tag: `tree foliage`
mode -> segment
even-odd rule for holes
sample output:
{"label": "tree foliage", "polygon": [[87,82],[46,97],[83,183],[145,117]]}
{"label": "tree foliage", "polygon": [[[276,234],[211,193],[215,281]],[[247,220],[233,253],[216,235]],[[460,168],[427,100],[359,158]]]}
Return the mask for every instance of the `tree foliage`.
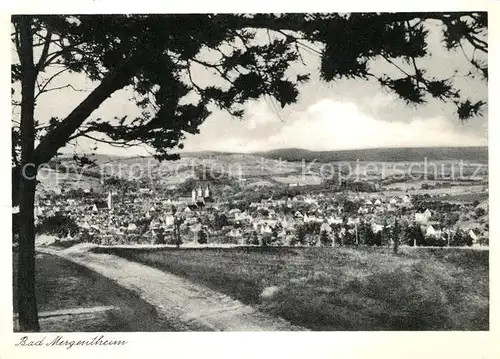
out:
{"label": "tree foliage", "polygon": [[42,234],[54,235],[60,237],[65,237],[69,235],[73,235],[79,232],[79,228],[75,220],[61,213],[58,213],[48,217],[44,217],[40,222],[37,227],[37,233]]}

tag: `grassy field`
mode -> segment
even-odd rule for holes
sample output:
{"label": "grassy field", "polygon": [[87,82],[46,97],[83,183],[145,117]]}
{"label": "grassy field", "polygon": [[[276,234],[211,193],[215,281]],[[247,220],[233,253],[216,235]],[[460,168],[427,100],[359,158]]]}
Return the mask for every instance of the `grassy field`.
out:
{"label": "grassy field", "polygon": [[[49,312],[79,309],[84,313],[79,314],[55,316],[40,320],[41,332],[115,332],[136,331],[160,331],[171,330],[158,316],[154,307],[146,303],[135,294],[122,288],[111,281],[87,269],[57,257],[38,253],[36,258],[37,272],[37,286],[36,290],[38,307],[41,314]],[[88,309],[115,306],[114,310],[89,313],[84,310]],[[17,313],[17,295],[16,286],[13,285],[13,299],[14,313]],[[17,271],[16,256],[14,256],[13,282],[15,285]]]}
{"label": "grassy field", "polygon": [[327,331],[336,330],[489,330],[489,302],[488,251],[452,249],[402,249],[399,255],[394,255],[386,248],[271,248],[193,249],[101,249],[97,250],[114,254],[179,275],[217,290],[274,315],[283,317],[293,323],[315,330]]}

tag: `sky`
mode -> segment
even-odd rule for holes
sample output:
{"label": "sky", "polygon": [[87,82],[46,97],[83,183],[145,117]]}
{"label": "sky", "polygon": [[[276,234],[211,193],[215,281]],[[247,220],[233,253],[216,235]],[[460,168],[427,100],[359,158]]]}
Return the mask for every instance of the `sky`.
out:
{"label": "sky", "polygon": [[[311,80],[300,88],[300,95],[296,104],[282,108],[270,97],[246,103],[244,119],[235,119],[225,112],[217,110],[201,125],[199,135],[187,135],[184,151],[201,151],[205,150],[239,152],[251,152],[282,148],[302,148],[312,150],[332,150],[387,147],[462,146],[483,146],[488,144],[488,120],[487,108],[483,116],[462,123],[456,116],[454,106],[434,99],[425,105],[416,107],[409,106],[374,82],[362,80],[339,80],[325,84],[317,77],[319,58],[314,53],[303,52],[306,66],[297,65],[291,70],[298,73],[311,72]],[[470,67],[462,52],[445,52],[440,45],[441,35],[439,27],[429,24],[431,32],[428,39],[431,56],[425,59],[417,60],[418,64],[427,69],[431,75],[447,76],[452,74],[454,69],[460,70],[456,82],[473,99],[487,99],[487,85],[484,81],[461,77],[460,74],[468,71]],[[44,95],[37,106],[35,116],[42,121],[53,116],[62,117],[70,112],[88,93],[95,85],[82,76],[60,76],[54,86],[72,83],[74,87],[85,91],[75,91],[69,88]],[[132,94],[127,89],[116,93],[92,114],[92,118],[119,117],[125,115],[134,116],[139,112],[130,98]],[[124,150],[100,144],[96,152],[119,155],[146,155],[151,152],[142,147]],[[201,68],[194,71],[194,80],[200,84],[214,84],[219,80]],[[86,139],[79,139],[76,147],[65,148],[64,152],[86,153],[96,144]],[[395,71],[379,60],[373,66],[374,72]]]}

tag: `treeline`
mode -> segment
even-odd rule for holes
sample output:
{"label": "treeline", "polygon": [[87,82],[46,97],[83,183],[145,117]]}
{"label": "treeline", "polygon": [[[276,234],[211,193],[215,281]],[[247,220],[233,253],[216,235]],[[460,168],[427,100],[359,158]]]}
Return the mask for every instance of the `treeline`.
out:
{"label": "treeline", "polygon": [[488,147],[421,147],[419,148],[384,148],[330,151],[312,151],[294,148],[271,150],[272,151],[254,153],[254,155],[275,159],[280,159],[293,162],[308,161],[315,161],[326,163],[342,161],[350,161],[393,162],[400,162],[423,161],[425,157],[429,161],[456,160],[460,160],[484,163],[488,163]]}

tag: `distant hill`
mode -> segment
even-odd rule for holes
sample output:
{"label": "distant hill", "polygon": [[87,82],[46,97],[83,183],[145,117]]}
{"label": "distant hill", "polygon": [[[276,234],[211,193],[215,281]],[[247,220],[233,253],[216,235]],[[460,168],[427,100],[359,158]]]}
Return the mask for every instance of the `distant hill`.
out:
{"label": "distant hill", "polygon": [[328,151],[313,151],[302,149],[293,148],[287,149],[280,149],[262,152],[252,153],[255,155],[275,159],[280,159],[294,162],[303,160],[310,161],[316,160],[320,162],[353,161],[393,162],[423,161],[426,157],[428,161],[447,160],[461,160],[473,162],[484,163],[488,163],[488,147],[421,147],[417,148],[385,148],[346,150]]}

